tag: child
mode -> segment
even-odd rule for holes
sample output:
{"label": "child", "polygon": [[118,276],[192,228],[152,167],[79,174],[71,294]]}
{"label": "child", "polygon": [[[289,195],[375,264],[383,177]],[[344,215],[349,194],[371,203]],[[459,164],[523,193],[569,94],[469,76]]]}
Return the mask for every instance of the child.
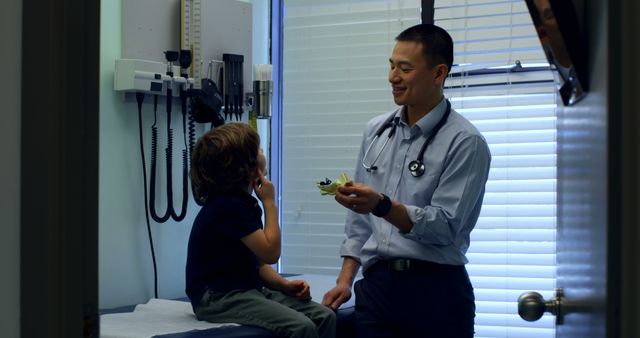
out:
{"label": "child", "polygon": [[[280,235],[273,184],[264,177],[265,159],[259,148],[259,135],[248,124],[232,123],[215,128],[204,135],[198,141],[193,152],[191,173],[193,190],[196,198],[205,202],[194,222],[189,239],[186,270],[186,292],[190,299],[197,319],[220,323],[234,323],[263,327],[283,337],[335,337],[336,316],[332,310],[310,300],[309,284],[302,280],[290,281],[282,277],[269,265],[277,262],[280,256]],[[262,212],[256,199],[250,195],[253,190],[262,203],[265,215],[264,230],[261,222]]]}

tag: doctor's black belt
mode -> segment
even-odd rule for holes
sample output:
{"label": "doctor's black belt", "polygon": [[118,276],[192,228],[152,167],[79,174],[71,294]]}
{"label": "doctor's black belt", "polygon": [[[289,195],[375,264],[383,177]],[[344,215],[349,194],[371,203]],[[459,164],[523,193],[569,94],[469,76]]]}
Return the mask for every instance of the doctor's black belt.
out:
{"label": "doctor's black belt", "polygon": [[371,266],[365,271],[365,274],[379,270],[383,270],[401,272],[405,271],[416,272],[434,272],[451,271],[463,268],[465,266],[441,264],[427,261],[403,258],[397,258],[399,259],[383,260],[379,260]]}

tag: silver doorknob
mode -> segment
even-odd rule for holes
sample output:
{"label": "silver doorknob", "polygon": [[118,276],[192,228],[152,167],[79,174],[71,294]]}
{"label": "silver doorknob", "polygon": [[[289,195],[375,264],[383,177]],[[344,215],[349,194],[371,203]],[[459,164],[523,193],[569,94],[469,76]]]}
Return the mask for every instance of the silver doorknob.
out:
{"label": "silver doorknob", "polygon": [[562,300],[564,294],[562,289],[558,288],[556,291],[556,297],[552,299],[545,301],[541,294],[536,292],[526,292],[521,294],[518,300],[518,313],[523,320],[530,321],[535,321],[541,318],[546,311],[556,316],[556,325],[560,325],[563,323]]}

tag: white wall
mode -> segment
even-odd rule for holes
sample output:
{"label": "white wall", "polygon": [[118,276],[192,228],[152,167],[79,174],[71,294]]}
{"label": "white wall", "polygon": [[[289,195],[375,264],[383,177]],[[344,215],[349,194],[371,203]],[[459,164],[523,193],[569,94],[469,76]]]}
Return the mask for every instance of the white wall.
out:
{"label": "white wall", "polygon": [[4,79],[11,79],[11,83],[4,80],[0,86],[0,102],[2,102],[2,122],[0,126],[0,154],[2,154],[2,164],[0,168],[0,213],[3,219],[0,228],[0,299],[0,330],[2,337],[15,338],[20,337],[20,251],[20,102],[21,70],[22,4],[20,0],[9,0],[3,2],[3,9],[0,13],[0,39],[2,46],[0,50],[0,61],[4,66]]}
{"label": "white wall", "polygon": [[[138,126],[137,104],[131,100],[125,101],[122,95],[113,91],[113,74],[114,60],[121,57],[121,15],[122,1],[102,1],[101,5],[100,112],[100,156],[99,257],[100,307],[105,308],[146,301],[153,296],[153,268],[146,227]],[[158,268],[158,280],[159,298],[174,298],[184,296],[184,264],[186,257],[186,245],[191,223],[197,211],[191,203],[187,219],[180,223],[151,224]],[[149,173],[150,123],[153,117],[149,98],[143,112],[147,169]],[[179,169],[181,138],[174,137],[174,163],[174,171]],[[164,152],[164,138],[161,133],[158,153]],[[160,104],[159,117],[165,117],[164,104]],[[158,209],[163,210],[166,204],[164,199],[157,203]],[[181,124],[174,113],[174,130]],[[181,191],[181,186],[174,184],[176,190]],[[164,156],[159,156],[163,162]]]}
{"label": "white wall", "polygon": [[[252,3],[253,9],[253,27],[252,62],[255,64],[270,64],[269,54],[270,26],[269,18],[270,14],[269,1],[265,0],[238,0],[246,2]],[[269,137],[270,121],[265,119],[259,119],[257,122],[257,128],[261,138],[261,147],[265,152],[268,162],[273,160],[269,158],[271,154],[268,151],[270,142]],[[274,169],[270,166],[271,170]]]}
{"label": "white wall", "polygon": [[270,1],[264,0],[239,0],[245,2],[252,3],[253,9],[253,29],[252,60],[254,64],[265,64],[269,63],[269,28],[270,30],[269,16],[270,10],[269,5]]}
{"label": "white wall", "polygon": [[[146,301],[153,296],[153,269],[145,219],[142,172],[139,143],[137,105],[130,97],[125,101],[121,95],[113,91],[113,72],[114,60],[121,57],[122,2],[127,0],[101,1],[101,57],[100,64],[101,78],[100,101],[100,185],[99,230],[100,308],[107,308]],[[171,222],[156,224],[151,221],[158,271],[159,298],[171,298],[184,297],[184,276],[187,242],[192,223],[199,208],[190,200],[188,217],[180,223]],[[174,132],[174,184],[174,206],[180,208],[181,180],[176,179],[181,171],[181,151],[183,147],[180,115],[178,107],[174,105],[172,121]],[[147,98],[143,110],[145,147],[147,166],[147,175],[149,175],[150,125],[153,119],[151,99]],[[258,1],[261,5],[255,7],[264,11],[262,15],[254,14],[254,23],[267,28],[259,30],[265,38],[268,34],[268,26],[263,20],[268,20],[267,1]],[[254,47],[254,63],[267,63],[268,47]],[[161,130],[159,134],[159,167],[164,167],[164,145],[166,141],[165,131]],[[162,119],[164,125],[166,116],[164,103],[160,103],[157,117]],[[165,210],[165,200],[161,199],[156,204],[160,212]],[[162,184],[157,191],[160,196],[166,195]]]}

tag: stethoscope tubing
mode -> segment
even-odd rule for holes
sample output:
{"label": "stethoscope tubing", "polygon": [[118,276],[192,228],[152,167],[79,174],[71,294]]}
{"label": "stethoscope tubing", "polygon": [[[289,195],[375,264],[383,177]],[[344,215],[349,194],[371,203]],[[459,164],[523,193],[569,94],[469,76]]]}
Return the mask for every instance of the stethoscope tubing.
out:
{"label": "stethoscope tubing", "polygon": [[389,141],[391,137],[389,135],[383,144],[381,150],[377,155],[373,161],[372,161],[370,166],[365,165],[365,159],[371,148],[380,135],[376,134],[374,138],[368,147],[363,158],[362,163],[363,167],[369,172],[373,170],[376,170],[378,168],[373,164],[375,164]]}
{"label": "stethoscope tubing", "polygon": [[[377,170],[377,166],[375,164],[381,155],[389,141],[394,134],[397,127],[397,123],[392,122],[397,113],[397,109],[391,115],[376,132],[375,136],[367,148],[363,156],[362,165],[368,173]],[[433,132],[431,134],[425,141],[422,146],[416,160],[410,162],[408,168],[411,174],[415,177],[423,176],[422,175],[426,169],[422,160],[426,151],[427,147],[435,137],[435,136],[446,122],[451,111],[451,106],[450,101],[446,100],[447,107],[445,113],[436,125]],[[372,162],[368,166],[365,162],[368,155],[373,145],[387,128],[391,128],[391,129],[382,147]]]}

